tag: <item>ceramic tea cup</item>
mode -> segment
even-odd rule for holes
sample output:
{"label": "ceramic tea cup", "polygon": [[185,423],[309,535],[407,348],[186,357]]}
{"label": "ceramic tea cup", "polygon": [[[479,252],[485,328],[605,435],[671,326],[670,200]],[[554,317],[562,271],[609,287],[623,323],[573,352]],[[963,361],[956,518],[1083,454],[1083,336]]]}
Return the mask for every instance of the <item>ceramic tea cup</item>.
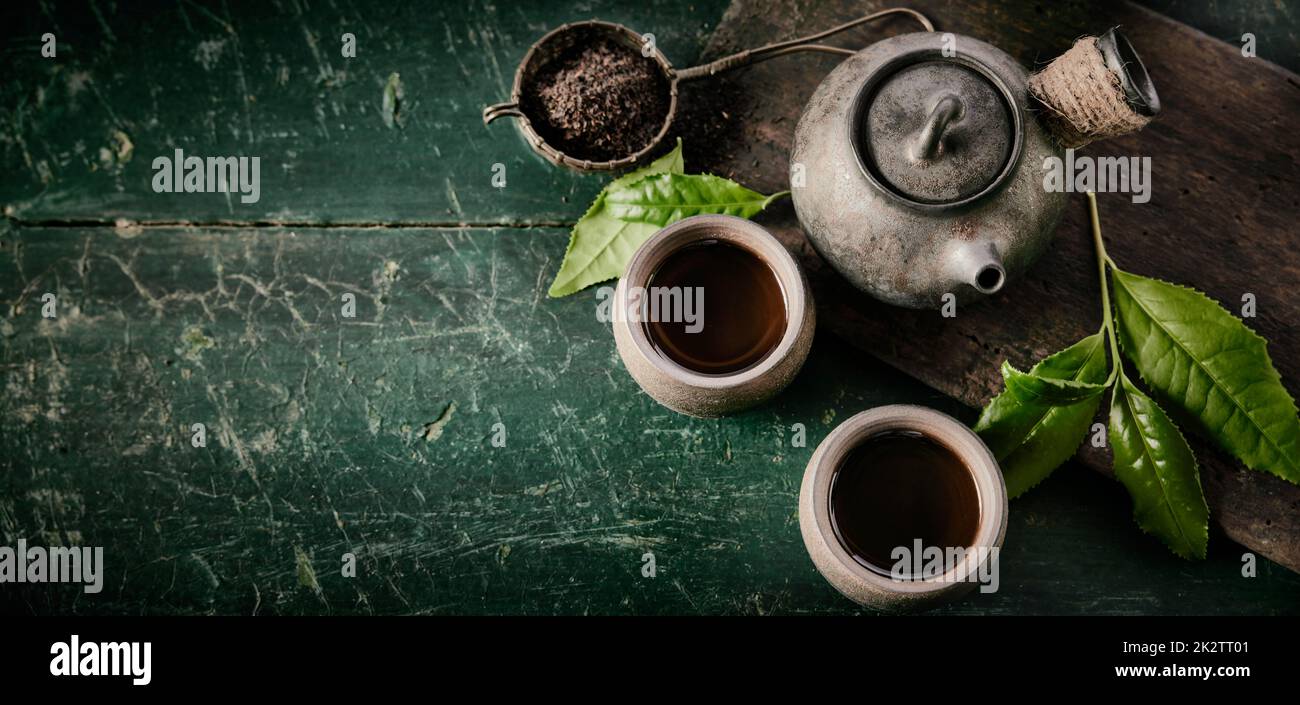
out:
{"label": "ceramic tea cup", "polygon": [[[779,392],[796,376],[807,356],[815,330],[815,309],[806,278],[793,256],[764,227],[743,218],[721,215],[703,215],[687,218],[665,227],[641,245],[629,261],[615,291],[613,302],[613,329],[617,349],[630,374],[647,394],[671,410],[698,417],[717,417],[759,404]],[[655,293],[652,280],[665,262],[690,247],[727,245],[747,252],[768,268],[779,285],[785,323],[774,343],[758,361],[738,371],[709,375],[682,365],[656,346],[640,305]],[[729,310],[753,316],[753,310],[723,285],[704,290],[711,303],[705,310],[717,312],[717,306],[743,307]],[[713,276],[725,277],[729,269],[721,268]]]}
{"label": "ceramic tea cup", "polygon": [[[807,466],[800,491],[799,518],[803,541],[818,571],[841,593],[859,604],[883,611],[896,612],[916,610],[958,597],[982,584],[997,587],[998,556],[1006,530],[1008,502],[1004,480],[996,460],[980,438],[960,422],[941,412],[914,405],[888,405],[862,412],[844,421],[821,442]],[[850,454],[869,439],[899,433],[922,437],[943,447],[969,471],[978,501],[978,514],[973,523],[975,533],[969,545],[932,573],[871,568],[845,544],[832,501],[836,472],[840,472]],[[921,565],[925,558],[913,564],[909,552],[898,554],[909,565]],[[901,494],[895,501],[906,504]]]}

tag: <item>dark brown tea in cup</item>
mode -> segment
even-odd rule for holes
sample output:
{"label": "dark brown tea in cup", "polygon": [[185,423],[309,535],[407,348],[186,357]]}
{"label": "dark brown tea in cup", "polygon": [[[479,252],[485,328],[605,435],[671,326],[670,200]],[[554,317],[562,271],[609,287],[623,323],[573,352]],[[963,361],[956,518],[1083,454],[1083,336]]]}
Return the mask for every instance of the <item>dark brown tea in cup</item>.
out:
{"label": "dark brown tea in cup", "polygon": [[[921,558],[912,559],[918,538],[922,549],[936,547],[945,552],[950,548],[969,548],[975,542],[980,518],[980,501],[973,474],[952,450],[923,434],[905,431],[891,431],[866,437],[847,454],[833,475],[830,488],[831,522],[839,542],[858,563],[873,571],[890,577],[899,560],[893,553],[899,546],[907,548],[907,566],[920,565]],[[910,568],[897,571],[918,580]]]}
{"label": "dark brown tea in cup", "polygon": [[645,294],[647,298],[663,302],[678,297],[692,315],[689,320],[667,306],[660,306],[656,320],[646,319],[644,325],[648,339],[659,354],[694,372],[713,375],[734,374],[758,364],[776,348],[784,335],[787,323],[785,297],[778,277],[769,265],[748,249],[722,240],[706,240],[686,246],[668,255],[650,277]]}

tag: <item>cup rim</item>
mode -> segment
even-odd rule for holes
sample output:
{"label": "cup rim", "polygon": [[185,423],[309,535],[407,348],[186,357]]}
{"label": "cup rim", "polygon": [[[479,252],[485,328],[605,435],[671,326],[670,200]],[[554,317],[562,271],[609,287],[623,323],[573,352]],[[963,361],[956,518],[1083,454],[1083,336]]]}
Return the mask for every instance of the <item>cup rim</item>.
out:
{"label": "cup rim", "polygon": [[641,245],[629,261],[617,286],[613,304],[617,311],[626,311],[627,289],[632,286],[645,287],[654,271],[668,256],[693,243],[709,240],[723,240],[742,247],[765,263],[772,271],[782,289],[786,314],[786,324],[780,341],[759,363],[730,374],[711,375],[695,372],[656,352],[642,325],[621,317],[616,323],[625,327],[638,354],[663,374],[683,384],[702,389],[723,390],[745,386],[763,378],[787,357],[795,345],[804,324],[807,293],[801,271],[793,256],[767,229],[749,220],[729,215],[698,215],[686,218],[663,228]]}
{"label": "cup rim", "polygon": [[563,24],[549,31],[530,46],[516,69],[510,100],[519,110],[517,122],[528,144],[549,162],[582,172],[613,171],[641,163],[663,143],[674,123],[678,100],[678,82],[676,72],[657,44],[652,47],[650,55],[669,84],[669,106],[663,124],[649,143],[632,154],[610,160],[595,161],[573,157],[547,142],[532,124],[532,119],[522,109],[524,76],[544,45],[566,32],[578,29],[591,28],[631,43],[639,43],[643,37],[625,25],[600,20],[587,20]]}
{"label": "cup rim", "polygon": [[853,579],[887,593],[918,595],[948,590],[957,585],[969,583],[987,556],[981,556],[978,551],[968,552],[960,563],[938,576],[911,580],[897,580],[872,570],[858,562],[841,542],[831,520],[830,487],[841,461],[865,438],[884,432],[902,430],[918,432],[946,447],[960,459],[974,479],[980,504],[978,527],[970,548],[1001,548],[1004,537],[1008,503],[1004,481],[998,463],[981,439],[965,425],[948,415],[927,407],[904,404],[895,404],[873,408],[850,417],[830,433],[819,445],[806,471],[810,484],[812,517],[822,546],[841,570]]}

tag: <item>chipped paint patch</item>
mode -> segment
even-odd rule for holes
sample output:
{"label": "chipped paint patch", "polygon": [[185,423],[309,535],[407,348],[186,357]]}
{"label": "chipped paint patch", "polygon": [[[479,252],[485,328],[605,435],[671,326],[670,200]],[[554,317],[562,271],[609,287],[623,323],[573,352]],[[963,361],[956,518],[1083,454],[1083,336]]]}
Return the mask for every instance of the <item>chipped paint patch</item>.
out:
{"label": "chipped paint patch", "polygon": [[110,146],[98,148],[98,167],[102,170],[117,173],[130,161],[133,155],[134,145],[129,136],[121,130],[113,130],[110,134]]}
{"label": "chipped paint patch", "polygon": [[463,217],[464,213],[456,191],[449,177],[445,179],[447,196],[454,212],[459,217]]}
{"label": "chipped paint patch", "polygon": [[267,428],[252,439],[250,446],[253,451],[260,454],[268,454],[274,452],[277,448],[278,443],[276,430],[272,428]]}
{"label": "chipped paint patch", "polygon": [[113,155],[118,165],[123,165],[130,161],[133,154],[134,145],[129,136],[123,130],[114,130],[111,135],[111,139],[113,143]]}
{"label": "chipped paint patch", "polygon": [[457,404],[453,401],[446,406],[437,419],[425,425],[423,431],[422,436],[426,442],[433,442],[438,440],[442,435],[445,428],[452,418],[457,408]]}
{"label": "chipped paint patch", "polygon": [[394,283],[400,279],[400,272],[401,268],[397,261],[386,260],[381,268],[376,270],[372,274],[372,284],[375,289],[374,299],[376,308],[376,322],[382,321],[384,313],[387,308],[390,294]]}
{"label": "chipped paint patch", "polygon": [[309,588],[315,593],[319,595],[321,591],[316,572],[306,552],[299,546],[295,544],[294,548],[297,578],[299,585]]}
{"label": "chipped paint patch", "polygon": [[176,353],[188,360],[201,363],[202,351],[215,347],[215,341],[206,335],[200,327],[195,325],[187,327],[181,335],[181,347],[176,349]]}
{"label": "chipped paint patch", "polygon": [[403,117],[401,112],[404,95],[404,88],[398,72],[392,72],[389,76],[384,87],[381,102],[381,115],[386,128],[403,127]]}
{"label": "chipped paint patch", "polygon": [[563,483],[559,480],[551,480],[538,485],[524,489],[523,492],[526,495],[542,497],[549,493],[554,488],[562,487]]}
{"label": "chipped paint patch", "polygon": [[137,222],[124,218],[117,218],[114,223],[114,234],[124,239],[131,239],[136,237],[143,233],[143,228]]}
{"label": "chipped paint patch", "polygon": [[664,537],[618,534],[611,534],[603,536],[596,536],[589,540],[594,543],[604,543],[622,548],[641,549],[667,545],[670,541]]}
{"label": "chipped paint patch", "polygon": [[196,48],[193,55],[194,60],[202,66],[205,70],[210,71],[218,64],[224,51],[227,39],[215,39],[213,40],[206,40],[199,43]]}

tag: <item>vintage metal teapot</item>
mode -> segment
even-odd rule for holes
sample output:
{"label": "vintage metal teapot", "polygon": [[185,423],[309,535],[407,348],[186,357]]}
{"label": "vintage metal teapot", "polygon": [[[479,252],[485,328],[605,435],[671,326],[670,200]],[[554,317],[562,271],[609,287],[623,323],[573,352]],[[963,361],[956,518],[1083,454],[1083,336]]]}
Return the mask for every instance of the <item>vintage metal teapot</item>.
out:
{"label": "vintage metal teapot", "polygon": [[936,32],[913,33],[882,40],[848,58],[825,78],[803,111],[794,138],[790,172],[794,205],[800,222],[818,253],[855,286],[888,303],[915,308],[940,306],[949,292],[962,302],[997,292],[1044,251],[1062,215],[1068,195],[1044,189],[1043,168],[1046,157],[1064,157],[1064,149],[1141,128],[1159,109],[1159,99],[1140,60],[1124,36],[1112,30],[1099,37],[1086,37],[1033,78],[1006,52],[974,38]]}

